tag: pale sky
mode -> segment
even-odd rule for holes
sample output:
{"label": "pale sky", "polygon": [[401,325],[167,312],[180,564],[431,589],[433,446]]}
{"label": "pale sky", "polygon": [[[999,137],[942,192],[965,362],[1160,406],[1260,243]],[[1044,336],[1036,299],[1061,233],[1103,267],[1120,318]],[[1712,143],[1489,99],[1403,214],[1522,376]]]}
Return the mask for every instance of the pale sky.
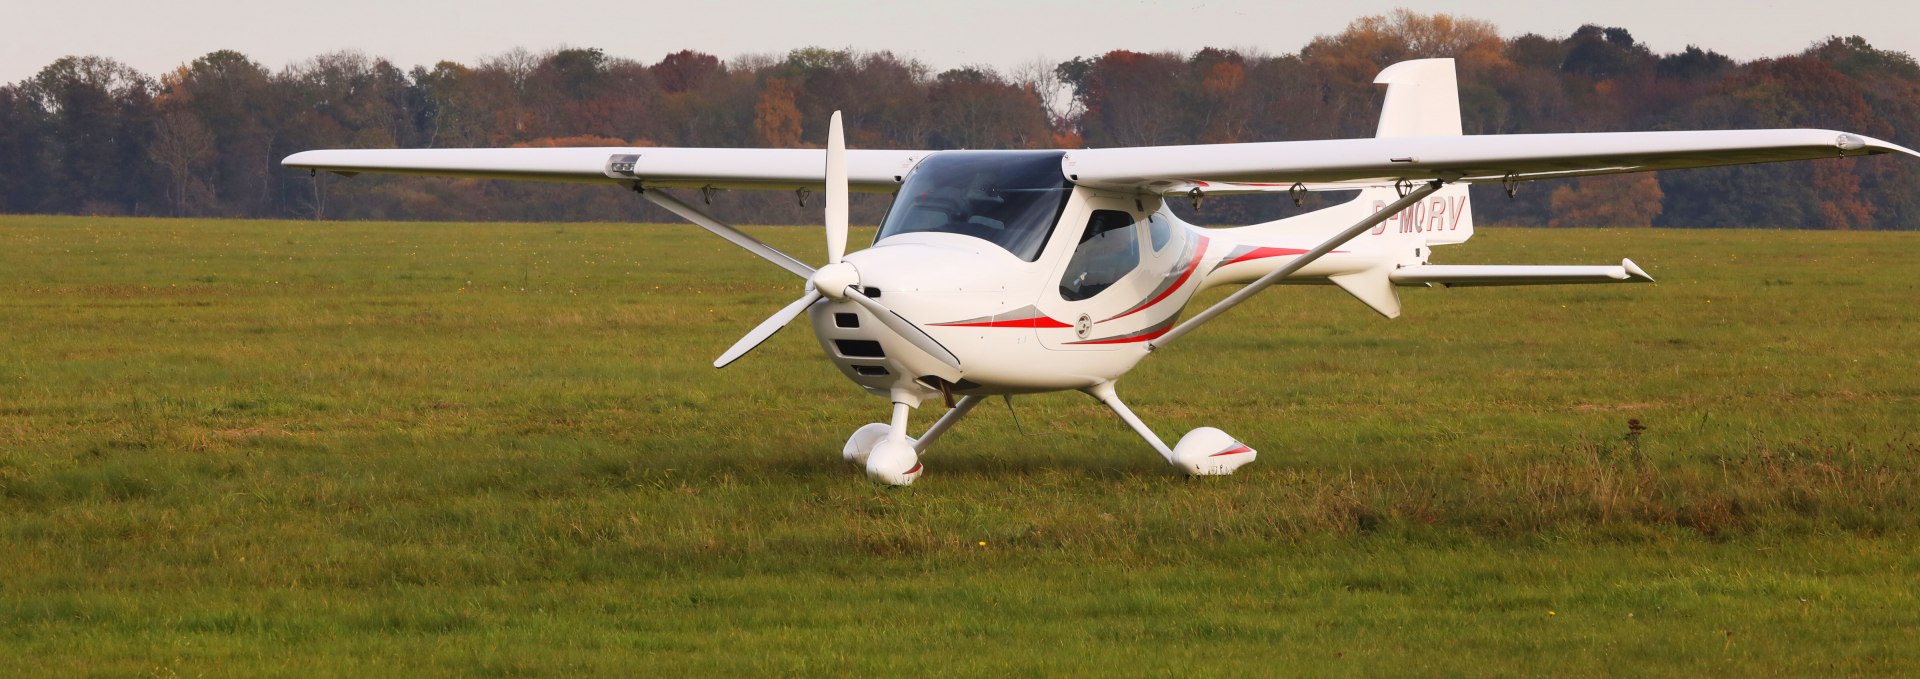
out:
{"label": "pale sky", "polygon": [[1774,1],[1608,0],[1594,3],[1527,0],[1435,1],[1350,0],[1322,2],[1215,0],[1148,2],[1137,0],[977,0],[953,3],[858,0],[727,1],[439,0],[8,0],[0,15],[0,82],[23,80],[64,54],[95,54],[117,58],[153,76],[217,49],[235,49],[275,69],[327,52],[350,49],[389,59],[404,68],[447,59],[469,63],[519,46],[536,52],[561,47],[600,47],[612,55],[650,63],[673,51],[692,49],[729,59],[742,54],[777,54],[801,46],[887,50],[918,59],[937,69],[982,64],[1003,69],[1040,58],[1052,62],[1119,49],[1188,52],[1207,46],[1253,49],[1274,55],[1294,52],[1316,35],[1336,33],[1354,18],[1403,6],[1422,12],[1445,12],[1493,21],[1507,37],[1529,32],[1562,37],[1583,23],[1623,26],[1658,52],[1678,51],[1691,42],[1742,60],[1798,52],[1825,35],[1861,35],[1877,47],[1920,54],[1920,2],[1887,0]]}

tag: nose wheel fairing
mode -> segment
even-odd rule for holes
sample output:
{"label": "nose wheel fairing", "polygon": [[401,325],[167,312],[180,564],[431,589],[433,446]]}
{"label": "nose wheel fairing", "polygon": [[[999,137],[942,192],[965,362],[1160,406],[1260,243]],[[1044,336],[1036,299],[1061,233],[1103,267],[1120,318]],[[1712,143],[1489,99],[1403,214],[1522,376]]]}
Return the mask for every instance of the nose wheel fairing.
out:
{"label": "nose wheel fairing", "polygon": [[864,467],[870,479],[887,485],[900,486],[909,485],[923,473],[925,469],[918,456],[979,403],[981,396],[966,396],[917,439],[905,434],[910,408],[906,403],[895,402],[891,423],[870,423],[856,430],[843,447],[843,459]]}

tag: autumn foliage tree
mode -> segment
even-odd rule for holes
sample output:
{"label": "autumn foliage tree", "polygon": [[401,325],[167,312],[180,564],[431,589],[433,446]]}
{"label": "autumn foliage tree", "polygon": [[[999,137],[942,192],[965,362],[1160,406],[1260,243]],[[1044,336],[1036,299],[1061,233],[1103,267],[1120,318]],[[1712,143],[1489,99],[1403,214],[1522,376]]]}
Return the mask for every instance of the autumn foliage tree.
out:
{"label": "autumn foliage tree", "polygon": [[1046,148],[1051,142],[1051,128],[1034,92],[1028,87],[1002,80],[991,69],[965,68],[940,73],[928,89],[928,107],[931,116],[928,146],[937,149]]}
{"label": "autumn foliage tree", "polygon": [[1649,227],[1660,214],[1663,194],[1658,181],[1651,173],[1591,176],[1563,182],[1554,188],[1549,198],[1554,212],[1548,225],[1558,227]]}
{"label": "autumn foliage tree", "polygon": [[[312,148],[438,148],[580,145],[742,147],[818,147],[830,112],[844,111],[853,148],[1027,148],[1248,142],[1372,136],[1382,92],[1371,80],[1383,66],[1408,58],[1455,58],[1467,134],[1802,127],[1841,129],[1920,146],[1920,65],[1908,54],[1877,49],[1859,37],[1826,38],[1799,53],[1741,63],[1700,45],[1660,54],[1620,26],[1580,25],[1563,36],[1501,35],[1493,23],[1469,17],[1400,10],[1363,18],[1285,54],[1208,47],[1188,54],[1121,50],[1001,71],[979,65],[937,71],[899,54],[813,47],[729,60],[689,50],[663,50],[651,64],[593,48],[507,52],[467,63],[448,61],[407,69],[355,51],[326,54],[275,70],[234,51],[215,51],[153,78],[100,56],[63,57],[25,81],[0,86],[0,210],[15,212],[414,219],[665,219],[629,195],[602,187],[420,178],[310,176],[278,166],[285,155]],[[1483,224],[1920,229],[1920,168],[1897,159],[1873,158],[1682,171],[1525,184],[1511,200],[1497,187],[1474,187],[1476,218]],[[1210,223],[1246,223],[1325,205],[1339,194],[1315,194],[1299,209],[1283,195],[1216,199],[1187,216]],[[819,215],[788,196],[735,191],[719,201],[728,218],[747,222],[812,223]],[[856,219],[877,219],[886,197],[863,195],[855,199]]]}
{"label": "autumn foliage tree", "polygon": [[800,146],[801,116],[795,104],[794,94],[785,81],[777,78],[770,78],[761,91],[754,109],[754,127],[759,136],[760,142],[766,146],[778,148],[791,148]]}

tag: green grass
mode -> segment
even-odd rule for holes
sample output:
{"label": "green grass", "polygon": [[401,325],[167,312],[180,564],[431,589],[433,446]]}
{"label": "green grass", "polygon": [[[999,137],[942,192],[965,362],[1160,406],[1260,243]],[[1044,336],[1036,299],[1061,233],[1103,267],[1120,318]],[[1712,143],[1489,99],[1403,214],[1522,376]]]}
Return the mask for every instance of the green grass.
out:
{"label": "green grass", "polygon": [[[691,227],[521,224],[384,224],[0,217],[0,674],[145,676],[450,674],[523,676],[946,673],[970,675],[1803,675],[1920,673],[1920,237],[1889,233],[1485,229],[1471,244],[1441,250],[1443,262],[1602,263],[1632,255],[1662,281],[1655,285],[1406,291],[1406,316],[1387,322],[1333,288],[1278,288],[1155,356],[1120,385],[1135,410],[1169,439],[1201,424],[1220,427],[1260,449],[1260,460],[1229,479],[1183,479],[1090,398],[1064,394],[1018,399],[1019,425],[996,401],[960,425],[927,457],[928,475],[911,489],[879,489],[838,458],[846,434],[886,412],[832,370],[808,335],[791,328],[726,372],[707,367],[712,357],[799,291],[798,280]],[[821,259],[817,229],[753,230],[806,261]]]}

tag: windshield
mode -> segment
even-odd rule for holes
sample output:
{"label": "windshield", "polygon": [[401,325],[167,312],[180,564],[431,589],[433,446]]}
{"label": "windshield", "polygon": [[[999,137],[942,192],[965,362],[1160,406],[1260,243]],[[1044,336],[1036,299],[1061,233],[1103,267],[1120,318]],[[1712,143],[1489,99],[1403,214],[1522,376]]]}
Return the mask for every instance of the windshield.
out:
{"label": "windshield", "polygon": [[921,162],[904,183],[877,236],[876,242],[895,235],[924,232],[953,233],[987,240],[1030,262],[1037,259],[1073,187],[1062,174],[1063,151],[1010,152],[1006,151],[935,153]]}

